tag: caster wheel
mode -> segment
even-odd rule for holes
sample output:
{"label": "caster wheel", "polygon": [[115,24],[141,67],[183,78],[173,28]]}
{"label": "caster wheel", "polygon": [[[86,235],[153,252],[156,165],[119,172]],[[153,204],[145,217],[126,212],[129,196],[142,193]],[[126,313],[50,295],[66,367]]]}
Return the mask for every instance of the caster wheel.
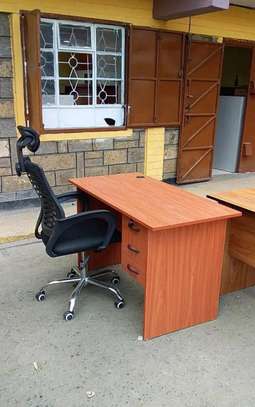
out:
{"label": "caster wheel", "polygon": [[39,302],[41,302],[45,300],[46,298],[46,292],[44,291],[39,291],[35,296],[36,300]]}
{"label": "caster wheel", "polygon": [[113,278],[112,276],[111,283],[116,286],[119,285],[120,281],[120,280],[119,276],[114,276]]}
{"label": "caster wheel", "polygon": [[70,279],[78,277],[77,276],[77,274],[75,272],[71,271],[67,273],[67,278]]}
{"label": "caster wheel", "polygon": [[64,320],[68,321],[73,319],[74,317],[74,313],[69,311],[68,311],[66,312],[65,312],[63,316]]}
{"label": "caster wheel", "polygon": [[125,304],[124,300],[120,300],[122,301],[116,301],[115,304],[114,304],[117,309],[121,309],[124,308]]}

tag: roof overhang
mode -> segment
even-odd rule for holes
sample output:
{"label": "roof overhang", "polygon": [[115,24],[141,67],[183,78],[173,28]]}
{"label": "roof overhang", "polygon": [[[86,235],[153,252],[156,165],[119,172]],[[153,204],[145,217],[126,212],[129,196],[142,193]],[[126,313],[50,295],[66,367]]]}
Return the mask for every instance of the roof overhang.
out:
{"label": "roof overhang", "polygon": [[202,14],[222,10],[229,9],[229,0],[174,0],[154,0],[153,7],[153,16],[155,19],[166,20],[175,19],[190,16]]}

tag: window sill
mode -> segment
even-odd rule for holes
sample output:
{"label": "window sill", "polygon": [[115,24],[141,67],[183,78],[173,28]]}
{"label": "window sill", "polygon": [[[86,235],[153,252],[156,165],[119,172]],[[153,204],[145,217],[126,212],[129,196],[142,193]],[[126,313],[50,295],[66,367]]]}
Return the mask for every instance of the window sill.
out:
{"label": "window sill", "polygon": [[133,129],[123,126],[121,127],[117,127],[95,128],[71,129],[44,129],[41,135],[41,141],[55,141],[81,139],[106,138],[111,138],[124,137],[131,136],[133,132]]}

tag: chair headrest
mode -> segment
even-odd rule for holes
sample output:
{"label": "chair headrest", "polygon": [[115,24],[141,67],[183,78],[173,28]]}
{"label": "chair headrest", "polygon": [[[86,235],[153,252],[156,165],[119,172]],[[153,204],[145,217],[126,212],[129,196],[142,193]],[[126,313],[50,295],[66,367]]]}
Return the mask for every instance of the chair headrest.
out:
{"label": "chair headrest", "polygon": [[40,145],[40,139],[39,135],[33,128],[29,127],[22,126],[18,126],[17,128],[21,136],[17,141],[16,145],[17,149],[18,162],[16,165],[16,171],[18,176],[20,176],[22,172],[26,171],[25,170],[24,163],[23,151],[22,150],[26,147],[33,153],[37,151]]}
{"label": "chair headrest", "polygon": [[33,128],[29,127],[22,126],[18,126],[17,128],[21,136],[18,140],[16,145],[23,149],[25,147],[26,147],[32,152],[36,152],[40,145],[40,139],[39,135]]}

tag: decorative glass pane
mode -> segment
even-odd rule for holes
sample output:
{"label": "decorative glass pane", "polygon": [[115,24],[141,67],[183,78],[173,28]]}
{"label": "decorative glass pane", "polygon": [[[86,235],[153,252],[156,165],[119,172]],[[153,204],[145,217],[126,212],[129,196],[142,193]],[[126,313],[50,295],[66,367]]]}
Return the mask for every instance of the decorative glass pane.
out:
{"label": "decorative glass pane", "polygon": [[121,77],[121,58],[120,56],[108,55],[97,55],[97,77],[100,78],[113,78],[120,79]]}
{"label": "decorative glass pane", "polygon": [[88,78],[92,78],[92,54],[82,53],[58,52],[59,66],[59,77],[66,78],[72,78],[74,79],[79,78],[83,79]]}
{"label": "decorative glass pane", "polygon": [[92,81],[88,81],[75,79],[68,80],[59,80],[60,101],[60,105],[92,105]]}
{"label": "decorative glass pane", "polygon": [[48,52],[41,51],[41,74],[43,77],[48,76],[54,76],[54,56],[53,52],[50,51]]}
{"label": "decorative glass pane", "polygon": [[55,104],[55,85],[54,80],[52,80],[42,79],[41,83],[42,91],[42,104],[45,105],[50,105]]}
{"label": "decorative glass pane", "polygon": [[98,80],[97,83],[97,104],[121,104],[121,81],[108,81]]}
{"label": "decorative glass pane", "polygon": [[53,48],[53,24],[51,23],[45,22],[41,22],[40,25],[40,48]]}
{"label": "decorative glass pane", "polygon": [[121,52],[122,44],[122,29],[112,28],[98,27],[96,30],[96,37],[97,51],[112,52]]}
{"label": "decorative glass pane", "polygon": [[60,24],[59,26],[60,44],[61,46],[68,47],[76,47],[80,48],[85,47],[91,47],[91,32],[90,27],[86,27],[82,26],[65,24]]}

